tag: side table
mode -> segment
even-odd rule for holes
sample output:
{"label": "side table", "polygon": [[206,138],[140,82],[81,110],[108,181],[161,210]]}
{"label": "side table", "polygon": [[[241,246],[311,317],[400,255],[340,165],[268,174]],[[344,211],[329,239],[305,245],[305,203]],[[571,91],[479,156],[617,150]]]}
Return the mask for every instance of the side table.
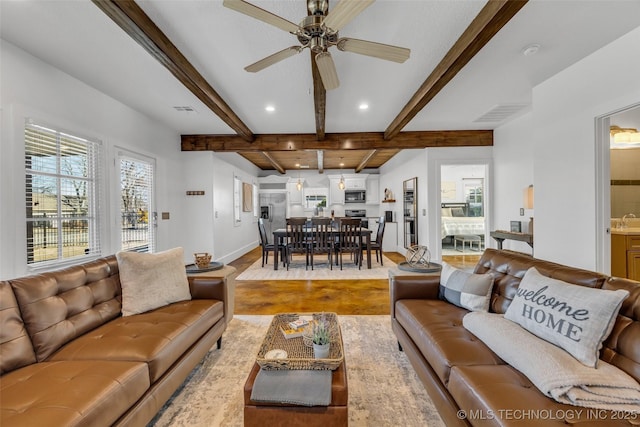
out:
{"label": "side table", "polygon": [[235,284],[235,279],[237,275],[237,271],[235,267],[226,265],[222,268],[217,270],[203,272],[189,273],[187,275],[189,282],[191,283],[196,281],[205,285],[207,280],[215,281],[217,283],[224,281],[224,296],[226,304],[225,309],[225,321],[227,326],[232,319],[234,314]]}

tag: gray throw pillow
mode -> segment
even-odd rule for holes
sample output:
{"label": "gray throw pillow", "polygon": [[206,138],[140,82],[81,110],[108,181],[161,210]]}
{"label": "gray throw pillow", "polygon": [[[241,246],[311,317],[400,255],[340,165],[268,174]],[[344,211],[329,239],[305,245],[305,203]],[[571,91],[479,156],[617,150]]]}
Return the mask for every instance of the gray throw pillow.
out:
{"label": "gray throw pillow", "polygon": [[624,300],[629,294],[627,290],[618,290],[614,291],[590,288],[572,284],[544,276],[532,267],[525,274],[518,288],[516,295],[505,313],[505,318],[515,322],[535,335],[562,348],[588,367],[596,368],[599,357],[599,351],[603,342],[611,332],[618,312]]}
{"label": "gray throw pillow", "polygon": [[191,299],[190,290],[183,258],[183,248],[175,248],[163,252],[153,253],[118,252],[116,256],[118,263],[122,292],[122,315],[126,316],[146,312],[172,303]]}
{"label": "gray throw pillow", "polygon": [[440,290],[439,297],[457,306],[473,311],[482,311],[487,312],[489,309],[490,301],[494,279],[491,274],[476,274],[463,271],[451,266],[443,261],[440,282]]}

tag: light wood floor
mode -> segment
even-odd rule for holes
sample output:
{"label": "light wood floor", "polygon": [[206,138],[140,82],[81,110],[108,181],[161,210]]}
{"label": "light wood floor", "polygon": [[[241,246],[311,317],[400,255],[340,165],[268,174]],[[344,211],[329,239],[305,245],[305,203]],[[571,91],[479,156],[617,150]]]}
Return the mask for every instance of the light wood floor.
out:
{"label": "light wood floor", "polygon": [[[314,312],[325,311],[345,315],[378,315],[389,314],[389,300],[388,280],[302,280],[254,281],[236,280],[235,299],[235,314],[273,314],[285,312]],[[472,269],[479,259],[479,255],[459,255],[443,257],[446,262],[461,269]],[[247,254],[228,264],[237,268],[239,274],[261,257],[261,250],[260,246]],[[385,256],[397,263],[405,260],[404,255],[386,252]],[[268,260],[272,263],[272,256]]]}

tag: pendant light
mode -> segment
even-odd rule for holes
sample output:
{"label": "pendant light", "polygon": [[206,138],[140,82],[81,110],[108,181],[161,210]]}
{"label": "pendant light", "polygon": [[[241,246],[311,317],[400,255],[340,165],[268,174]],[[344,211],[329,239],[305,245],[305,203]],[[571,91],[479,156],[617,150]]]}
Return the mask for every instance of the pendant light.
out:
{"label": "pendant light", "polygon": [[298,191],[302,191],[303,185],[301,181],[300,174],[300,164],[299,162],[297,163],[298,169],[298,180],[296,186],[296,187]]}
{"label": "pendant light", "polygon": [[342,169],[344,165],[343,161],[342,163],[343,158],[341,156],[340,160],[341,160],[340,166],[341,172],[341,176],[340,180],[338,184],[338,188],[341,190],[344,190],[345,188],[345,183],[344,178],[342,173]]}

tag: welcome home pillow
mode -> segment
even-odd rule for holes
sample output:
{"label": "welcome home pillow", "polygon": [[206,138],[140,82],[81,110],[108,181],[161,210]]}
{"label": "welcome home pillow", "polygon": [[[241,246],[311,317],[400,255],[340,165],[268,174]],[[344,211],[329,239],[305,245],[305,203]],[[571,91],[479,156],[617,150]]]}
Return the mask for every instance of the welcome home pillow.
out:
{"label": "welcome home pillow", "polygon": [[489,308],[490,300],[494,279],[492,275],[488,274],[476,274],[463,271],[449,265],[443,261],[440,282],[439,297],[457,306],[473,311],[482,311],[487,312]]}
{"label": "welcome home pillow", "polygon": [[118,263],[122,293],[122,315],[126,316],[141,313],[179,301],[190,300],[191,296],[183,258],[183,248],[175,248],[163,252],[153,253],[118,252],[116,256]]}
{"label": "welcome home pillow", "polygon": [[596,368],[602,343],[611,332],[618,312],[624,299],[630,294],[625,290],[614,291],[590,288],[571,284],[544,276],[532,267],[525,274],[514,298],[503,317],[517,323],[530,332],[537,336],[562,348],[588,367]]}

